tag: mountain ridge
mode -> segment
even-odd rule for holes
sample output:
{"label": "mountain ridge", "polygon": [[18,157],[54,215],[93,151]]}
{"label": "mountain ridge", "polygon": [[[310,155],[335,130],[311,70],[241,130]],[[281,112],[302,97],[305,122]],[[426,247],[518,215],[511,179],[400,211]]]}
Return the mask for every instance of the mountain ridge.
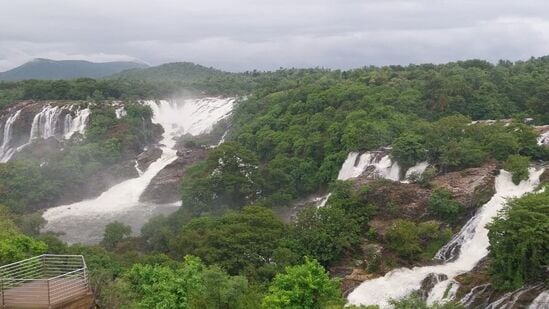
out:
{"label": "mountain ridge", "polygon": [[220,70],[212,67],[208,67],[190,62],[171,62],[156,66],[152,66],[144,68],[133,68],[119,72],[107,77],[107,79],[116,79],[139,80],[151,82],[166,81],[193,81],[200,80],[215,76],[227,76],[232,74],[232,73]]}
{"label": "mountain ridge", "polygon": [[134,61],[93,62],[84,60],[55,60],[43,58],[37,58],[5,72],[0,72],[0,80],[9,81],[15,81],[31,79],[48,80],[73,79],[78,78],[101,78],[112,75],[125,70],[132,69],[149,67],[145,63]]}

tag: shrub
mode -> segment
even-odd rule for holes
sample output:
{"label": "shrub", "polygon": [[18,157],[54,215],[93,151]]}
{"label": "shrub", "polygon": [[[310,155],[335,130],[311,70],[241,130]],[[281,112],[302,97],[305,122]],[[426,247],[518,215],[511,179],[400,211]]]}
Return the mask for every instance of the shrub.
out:
{"label": "shrub", "polygon": [[274,309],[283,308],[301,308],[305,309],[322,308],[326,308],[332,305],[343,304],[339,289],[339,284],[336,280],[330,279],[328,274],[322,266],[317,261],[306,258],[304,264],[295,266],[287,267],[285,272],[277,275],[269,288],[269,293],[264,299],[263,304],[264,308]]}
{"label": "shrub", "polygon": [[460,204],[452,198],[452,194],[446,189],[435,189],[432,194],[428,206],[430,211],[437,216],[444,220],[451,222],[455,221],[460,213],[462,209]]}
{"label": "shrub", "polygon": [[510,201],[501,214],[489,225],[490,255],[491,259],[490,268],[490,276],[493,286],[498,289],[513,289],[521,287],[526,283],[544,279],[545,269],[549,262],[549,255],[547,251],[549,247],[549,191],[527,195],[521,198]]}
{"label": "shrub", "polygon": [[512,182],[518,185],[520,181],[528,179],[529,173],[528,169],[530,161],[529,157],[518,155],[510,155],[504,164],[504,168],[508,171],[512,173]]}

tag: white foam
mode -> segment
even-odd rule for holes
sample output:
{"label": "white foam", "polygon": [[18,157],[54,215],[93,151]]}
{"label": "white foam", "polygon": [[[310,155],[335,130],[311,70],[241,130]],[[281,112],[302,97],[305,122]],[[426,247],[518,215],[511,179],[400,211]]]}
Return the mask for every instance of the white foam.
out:
{"label": "white foam", "polygon": [[[176,152],[172,147],[176,145],[174,138],[185,133],[196,135],[202,133],[208,132],[216,122],[224,118],[231,112],[234,100],[229,98],[202,98],[194,99],[164,101],[144,101],[147,105],[151,107],[154,113],[153,122],[161,124],[165,131],[161,143],[162,154],[160,158],[151,164],[139,177],[127,180],[112,187],[94,199],[48,209],[43,216],[48,222],[44,230],[48,231],[65,232],[64,239],[71,243],[77,242],[90,243],[98,242],[101,238],[101,234],[104,226],[115,219],[123,222],[128,221],[128,217],[133,217],[143,209],[152,209],[157,206],[139,202],[139,198],[154,176],[167,165],[177,158]],[[144,221],[150,215],[138,219]],[[135,222],[126,222],[134,226]]]}
{"label": "white foam", "polygon": [[395,269],[382,277],[366,281],[356,288],[348,297],[348,303],[358,305],[379,305],[384,308],[389,307],[388,300],[401,298],[420,288],[422,280],[431,273],[448,275],[448,279],[436,284],[428,299],[429,303],[441,300],[442,295],[441,291],[445,290],[448,285],[455,276],[469,271],[484,257],[488,254],[489,241],[486,226],[498,213],[504,206],[507,198],[519,197],[526,193],[533,191],[539,183],[539,178],[544,169],[536,170],[531,167],[529,179],[516,185],[512,182],[511,174],[502,169],[496,179],[496,194],[484,205],[478,211],[473,220],[475,228],[463,230],[459,233],[471,233],[471,235],[464,236],[457,259],[440,265],[420,267]]}

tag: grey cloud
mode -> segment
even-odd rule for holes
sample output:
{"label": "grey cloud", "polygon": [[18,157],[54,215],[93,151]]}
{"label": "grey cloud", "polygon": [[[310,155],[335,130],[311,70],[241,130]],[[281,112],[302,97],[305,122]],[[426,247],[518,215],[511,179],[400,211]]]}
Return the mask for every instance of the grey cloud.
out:
{"label": "grey cloud", "polygon": [[471,58],[481,58],[494,61],[501,58],[514,60],[549,54],[549,3],[541,0],[512,1],[508,0],[378,0],[300,0],[183,1],[169,0],[158,1],[130,0],[106,1],[32,0],[4,1],[0,6],[0,70],[4,70],[36,57],[47,57],[59,59],[80,57],[96,61],[138,58],[153,64],[172,61],[191,61],[235,71],[254,69],[273,69],[281,66],[349,68],[367,65],[406,64],[413,62],[441,62]]}

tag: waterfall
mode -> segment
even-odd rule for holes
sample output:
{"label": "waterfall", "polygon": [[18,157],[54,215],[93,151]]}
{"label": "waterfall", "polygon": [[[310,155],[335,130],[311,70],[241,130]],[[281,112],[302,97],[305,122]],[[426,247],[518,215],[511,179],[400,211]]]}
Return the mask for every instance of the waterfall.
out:
{"label": "waterfall", "polygon": [[417,163],[415,166],[409,168],[406,172],[405,177],[405,179],[408,179],[411,175],[415,174],[419,175],[423,174],[428,167],[429,167],[429,163],[425,161]]}
{"label": "waterfall", "polygon": [[64,122],[64,126],[63,135],[65,139],[70,139],[73,134],[76,133],[84,134],[91,111],[88,107],[84,109],[80,109],[74,114],[76,114],[74,118],[69,114],[66,115]]}
{"label": "waterfall", "polygon": [[138,232],[142,224],[155,214],[174,212],[179,204],[160,205],[149,203],[139,202],[139,198],[155,175],[177,158],[174,138],[183,134],[190,134],[195,135],[208,132],[216,122],[228,116],[232,110],[234,99],[224,98],[201,98],[199,99],[192,99],[165,101],[145,101],[144,104],[150,106],[153,111],[153,122],[159,124],[165,129],[160,144],[162,152],[161,157],[150,165],[139,177],[130,179],[114,186],[104,192],[97,198],[48,209],[43,216],[48,221],[45,231],[66,232],[61,238],[70,243],[98,243],[101,239],[105,225],[115,220],[131,225],[134,232]]}
{"label": "waterfall", "polygon": [[75,112],[75,118],[70,113],[66,114],[63,123],[63,132],[56,132],[58,120],[60,115],[63,110],[72,110],[73,104],[69,107],[65,106],[61,107],[55,107],[47,106],[42,109],[42,111],[35,115],[32,123],[29,142],[35,139],[40,138],[46,139],[48,138],[62,135],[65,139],[69,139],[74,133],[84,134],[88,119],[91,113],[89,108],[80,109]]}
{"label": "waterfall", "polygon": [[498,213],[504,206],[507,198],[514,198],[533,191],[539,183],[539,178],[545,169],[539,169],[529,168],[529,180],[522,181],[518,186],[513,183],[509,172],[501,170],[495,181],[496,193],[489,201],[480,208],[472,219],[469,228],[463,228],[454,239],[458,238],[459,250],[456,260],[439,265],[410,268],[401,268],[390,271],[383,277],[366,281],[356,288],[348,297],[349,304],[370,305],[377,304],[383,307],[388,307],[388,300],[401,298],[420,288],[422,280],[432,273],[446,275],[448,279],[437,283],[429,294],[428,302],[441,301],[449,285],[457,275],[467,272],[473,269],[480,260],[488,254],[489,241],[486,226]]}
{"label": "waterfall", "polygon": [[[392,160],[389,155],[382,151],[373,151],[360,154],[359,152],[350,152],[347,158],[340,169],[337,180],[347,180],[358,177],[364,174],[367,170],[371,170],[371,175],[375,178],[381,178],[396,181],[406,181],[401,176],[401,168],[397,162]],[[427,162],[420,162],[406,171],[406,178],[413,173],[422,174],[429,165]]]}
{"label": "waterfall", "polygon": [[[401,169],[398,163],[392,161],[389,155],[382,151],[373,151],[360,154],[359,152],[350,152],[347,158],[342,165],[337,178],[339,180],[347,180],[361,176],[368,170],[370,170],[370,176],[406,183],[409,181],[405,180],[413,173],[421,175],[429,165],[428,162],[421,162],[410,168],[407,170],[404,180],[401,176]],[[316,208],[324,207],[331,195],[329,192],[328,194],[321,197],[316,202]]]}
{"label": "waterfall", "polygon": [[14,153],[15,153],[16,149],[10,147],[10,143],[12,138],[12,126],[19,116],[21,111],[22,110],[18,110],[6,120],[4,127],[2,143],[0,147],[0,164],[8,161]]}
{"label": "waterfall", "polygon": [[39,113],[34,116],[31,128],[30,135],[30,139],[31,141],[35,139],[40,138],[46,139],[50,137],[55,137],[56,133],[57,122],[62,109],[57,106],[53,107],[49,106],[45,106]]}
{"label": "waterfall", "polygon": [[127,113],[124,107],[125,106],[122,106],[115,109],[116,118],[118,119],[122,119],[121,118],[127,115]]}
{"label": "waterfall", "polygon": [[357,152],[350,152],[338,175],[338,180],[346,180],[360,176],[370,167],[373,169],[374,176],[395,181],[400,181],[400,167],[397,162],[391,160],[389,155],[385,155],[383,152],[366,152],[361,154]]}
{"label": "waterfall", "polygon": [[539,146],[540,146],[544,145],[549,146],[549,131],[543,133],[538,137],[537,141]]}
{"label": "waterfall", "polygon": [[542,309],[547,308],[547,304],[549,304],[549,290],[545,290],[537,296],[529,306],[528,309]]}

